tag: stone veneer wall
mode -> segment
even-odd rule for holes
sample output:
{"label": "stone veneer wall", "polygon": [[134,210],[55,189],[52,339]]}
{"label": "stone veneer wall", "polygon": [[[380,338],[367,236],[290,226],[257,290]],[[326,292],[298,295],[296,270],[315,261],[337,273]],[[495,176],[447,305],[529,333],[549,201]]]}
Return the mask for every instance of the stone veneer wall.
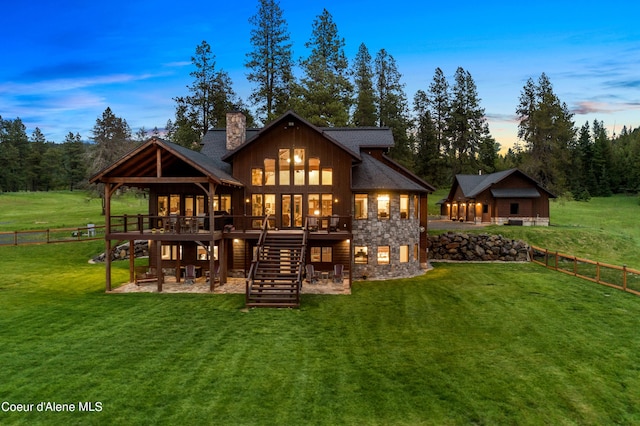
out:
{"label": "stone veneer wall", "polygon": [[[377,194],[368,194],[368,219],[353,219],[353,236],[352,247],[363,246],[368,247],[368,264],[353,264],[352,276],[354,280],[365,279],[384,279],[410,277],[418,275],[424,272],[419,261],[414,255],[414,246],[419,243],[419,222],[414,211],[414,207],[410,197],[409,210],[409,219],[400,219],[399,194],[385,191],[379,191],[390,194],[390,219],[377,219]],[[385,265],[378,265],[377,260],[378,246],[390,246],[390,263]],[[400,245],[409,245],[409,262],[400,263]]]}

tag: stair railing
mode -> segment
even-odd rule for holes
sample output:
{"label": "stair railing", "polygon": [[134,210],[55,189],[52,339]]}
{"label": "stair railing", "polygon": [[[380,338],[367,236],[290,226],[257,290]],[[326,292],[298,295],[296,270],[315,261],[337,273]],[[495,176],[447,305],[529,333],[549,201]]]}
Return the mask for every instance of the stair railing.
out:
{"label": "stair railing", "polygon": [[246,298],[247,304],[251,291],[251,287],[250,283],[254,281],[258,263],[263,253],[263,247],[269,227],[268,223],[269,215],[266,215],[261,228],[261,233],[258,240],[251,263],[250,269],[248,275],[246,279]]}

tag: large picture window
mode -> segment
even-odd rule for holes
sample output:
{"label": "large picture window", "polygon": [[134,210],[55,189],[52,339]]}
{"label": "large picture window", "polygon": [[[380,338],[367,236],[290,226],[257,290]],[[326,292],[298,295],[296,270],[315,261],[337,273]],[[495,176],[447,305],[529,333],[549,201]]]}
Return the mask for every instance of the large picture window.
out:
{"label": "large picture window", "polygon": [[320,158],[309,158],[308,185],[320,185]]}
{"label": "large picture window", "polygon": [[264,184],[267,185],[274,185],[276,184],[275,179],[275,159],[268,158],[264,158],[264,174],[265,172],[264,180]]}
{"label": "large picture window", "polygon": [[322,185],[333,185],[333,181],[332,176],[333,178],[332,168],[322,168]]}
{"label": "large picture window", "polygon": [[291,156],[290,149],[279,149],[279,185],[290,185]]}
{"label": "large picture window", "polygon": [[255,186],[262,186],[263,182],[263,170],[260,168],[252,168],[251,175],[252,185]]}
{"label": "large picture window", "polygon": [[294,185],[305,185],[305,149],[297,148],[294,151]]}

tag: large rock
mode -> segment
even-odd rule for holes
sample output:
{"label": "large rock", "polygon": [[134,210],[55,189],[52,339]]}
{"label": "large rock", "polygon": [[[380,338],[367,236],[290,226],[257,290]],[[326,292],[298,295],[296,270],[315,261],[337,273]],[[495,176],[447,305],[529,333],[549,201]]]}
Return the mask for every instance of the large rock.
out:
{"label": "large rock", "polygon": [[527,243],[517,240],[507,239],[500,235],[489,235],[485,234],[475,235],[456,233],[448,233],[431,237],[430,236],[427,244],[429,247],[429,257],[434,260],[490,261],[529,261],[529,248]]}

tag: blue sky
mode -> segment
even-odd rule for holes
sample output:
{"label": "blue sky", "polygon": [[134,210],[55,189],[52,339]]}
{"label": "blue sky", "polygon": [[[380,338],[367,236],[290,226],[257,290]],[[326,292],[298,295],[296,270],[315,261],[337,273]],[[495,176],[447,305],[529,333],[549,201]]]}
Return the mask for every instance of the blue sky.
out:
{"label": "blue sky", "polygon": [[[575,113],[576,126],[595,119],[603,121],[610,134],[624,126],[640,127],[640,26],[637,21],[640,5],[627,1],[541,1],[522,4],[511,1],[471,1],[439,2],[398,0],[394,2],[371,0],[340,1],[280,0],[288,24],[296,60],[307,54],[304,44],[310,38],[312,21],[326,8],[332,15],[345,42],[347,55],[351,61],[363,41],[373,56],[382,47],[395,57],[410,101],[418,89],[427,90],[437,66],[451,79],[458,65],[470,72],[475,81],[493,136],[505,147],[517,140],[516,106],[526,80],[547,73],[559,98]],[[174,97],[186,95],[192,69],[190,59],[201,40],[207,40],[216,56],[217,67],[229,73],[239,96],[246,101],[252,88],[246,80],[245,54],[250,51],[248,18],[256,13],[257,1],[219,2],[186,0],[180,2],[121,0],[98,2],[64,0],[57,2],[39,0],[5,4],[0,15],[1,62],[0,67],[0,115],[5,119],[22,118],[29,135],[38,126],[49,140],[61,142],[69,131],[88,139],[93,125],[107,107],[128,122],[134,132],[139,128],[163,127],[174,115]]]}

